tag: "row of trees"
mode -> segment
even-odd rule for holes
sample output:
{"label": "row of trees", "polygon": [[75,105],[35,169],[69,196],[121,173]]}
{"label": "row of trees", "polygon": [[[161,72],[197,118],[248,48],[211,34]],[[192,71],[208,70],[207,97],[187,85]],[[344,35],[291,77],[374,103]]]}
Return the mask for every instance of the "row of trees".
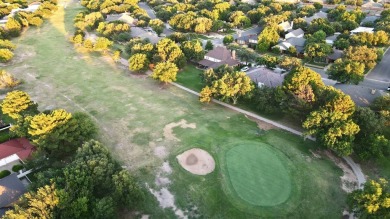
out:
{"label": "row of trees", "polygon": [[34,170],[35,179],[29,188],[30,191],[23,196],[13,209],[7,212],[4,218],[57,218],[61,217],[72,218],[112,218],[116,216],[118,210],[122,208],[132,208],[143,196],[142,190],[136,183],[134,179],[127,171],[122,169],[118,162],[113,159],[106,147],[96,141],[90,139],[96,136],[97,128],[93,121],[85,113],[76,113],[72,114],[62,109],[41,112],[37,111],[37,104],[33,102],[27,93],[17,90],[8,93],[1,104],[2,115],[8,116],[13,124],[11,133],[19,137],[26,137],[35,145],[37,149],[32,160],[27,163],[28,167]]}

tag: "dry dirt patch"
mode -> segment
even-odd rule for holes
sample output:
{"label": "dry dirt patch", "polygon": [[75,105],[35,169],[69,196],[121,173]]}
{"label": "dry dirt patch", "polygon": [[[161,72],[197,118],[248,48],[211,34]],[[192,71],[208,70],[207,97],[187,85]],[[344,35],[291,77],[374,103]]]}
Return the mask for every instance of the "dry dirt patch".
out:
{"label": "dry dirt patch", "polygon": [[163,130],[164,132],[164,137],[168,140],[173,140],[180,141],[173,133],[173,128],[177,127],[186,128],[190,128],[194,129],[196,128],[196,124],[194,123],[187,123],[187,121],[183,119],[176,123],[171,123],[165,126]]}
{"label": "dry dirt patch", "polygon": [[213,158],[207,151],[198,148],[194,148],[189,150],[188,150],[181,154],[176,157],[180,165],[186,170],[193,174],[200,175],[205,175],[211,173],[215,168],[215,162]]}
{"label": "dry dirt patch", "polygon": [[343,162],[340,158],[338,158],[328,151],[324,151],[325,155],[329,157],[339,168],[341,168],[344,173],[344,175],[340,177],[342,182],[342,188],[345,192],[349,193],[357,189],[358,181],[355,175],[349,166]]}

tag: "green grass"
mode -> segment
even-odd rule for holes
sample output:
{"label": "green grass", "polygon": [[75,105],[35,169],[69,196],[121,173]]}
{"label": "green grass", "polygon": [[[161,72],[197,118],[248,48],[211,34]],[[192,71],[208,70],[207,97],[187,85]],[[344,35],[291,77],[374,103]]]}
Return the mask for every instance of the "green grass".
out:
{"label": "green grass", "polygon": [[288,171],[284,164],[287,159],[284,155],[267,145],[263,144],[256,145],[250,144],[241,144],[229,150],[226,154],[226,163],[229,179],[234,189],[238,196],[252,205],[267,206],[274,206],[284,203],[290,196],[292,186],[289,172]]}
{"label": "green grass", "polygon": [[203,71],[196,68],[195,66],[191,65],[187,65],[178,73],[176,82],[195,91],[200,92],[204,86],[203,82],[201,80],[200,74],[201,75]]}
{"label": "green grass", "polygon": [[[66,37],[74,32],[72,23],[74,16],[82,9],[71,3],[66,9],[65,13],[59,12],[40,28],[31,28],[21,37],[13,40],[18,46],[13,61],[3,68],[14,74],[17,78],[25,81],[18,89],[27,91],[38,104],[40,110],[58,108],[62,108],[72,112],[79,111],[89,113],[100,127],[99,140],[106,144],[115,157],[133,173],[143,186],[147,183],[151,188],[156,188],[155,180],[162,163],[167,160],[174,170],[168,177],[172,182],[168,187],[174,196],[176,206],[182,210],[198,209],[189,211],[204,218],[252,218],[267,217],[312,218],[340,218],[345,202],[345,193],[341,191],[340,184],[341,170],[327,159],[308,159],[312,155],[308,150],[317,148],[313,142],[304,142],[300,137],[281,131],[260,131],[256,123],[242,115],[215,104],[201,104],[196,96],[169,85],[165,86],[149,78],[131,75],[126,68],[96,53],[78,53]],[[292,171],[293,187],[297,189],[284,204],[272,207],[264,207],[251,205],[235,197],[227,183],[224,157],[226,152],[243,142],[254,144],[265,143],[284,154],[289,159],[284,164]],[[216,170],[205,176],[196,176],[189,173],[178,165],[175,156],[192,147],[197,147],[207,150],[216,160]],[[175,218],[172,209],[161,209],[153,195],[147,193],[145,202],[139,204],[137,211],[155,218]],[[173,132],[180,141],[171,141],[164,137],[164,127],[173,122],[177,122],[184,118],[189,123],[196,123],[196,129],[173,128]],[[192,78],[193,82],[200,72],[193,67],[189,66],[177,76]],[[156,157],[154,149],[159,146],[164,146],[168,154],[165,158]],[[202,88],[197,83],[192,83],[194,90]],[[181,74],[187,70],[188,75]]]}

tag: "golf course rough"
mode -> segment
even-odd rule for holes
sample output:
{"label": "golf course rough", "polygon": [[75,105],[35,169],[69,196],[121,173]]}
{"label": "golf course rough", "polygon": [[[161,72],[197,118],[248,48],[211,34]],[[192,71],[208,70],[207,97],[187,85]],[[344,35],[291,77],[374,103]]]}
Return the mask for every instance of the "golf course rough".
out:
{"label": "golf course rough", "polygon": [[252,144],[235,146],[226,153],[226,162],[228,174],[233,189],[240,198],[253,205],[266,207],[271,206],[275,206],[284,203],[289,198],[292,188],[291,179],[288,168],[284,165],[288,158],[279,151],[264,143],[256,143]]}

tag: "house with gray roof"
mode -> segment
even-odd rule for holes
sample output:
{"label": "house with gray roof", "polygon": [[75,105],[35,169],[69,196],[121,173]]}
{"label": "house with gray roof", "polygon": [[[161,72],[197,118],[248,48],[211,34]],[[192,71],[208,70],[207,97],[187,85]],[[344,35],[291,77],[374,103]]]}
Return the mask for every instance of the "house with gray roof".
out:
{"label": "house with gray roof", "polygon": [[361,24],[368,23],[373,23],[381,17],[379,16],[373,15],[375,16],[368,16],[364,18],[360,24],[363,25]]}
{"label": "house with gray roof", "polygon": [[333,45],[334,43],[337,39],[340,34],[341,33],[338,32],[334,33],[334,35],[327,37],[326,38],[326,43],[330,45]]}
{"label": "house with gray roof", "polygon": [[[17,176],[17,175],[18,174],[14,173],[2,179],[0,179],[0,207],[1,211],[0,212],[5,213],[5,210],[8,210],[15,202],[19,200],[19,199],[26,191],[26,189],[24,185]],[[4,215],[0,215],[1,218]]]}
{"label": "house with gray roof", "polygon": [[198,62],[199,66],[205,69],[212,68],[214,69],[222,65],[235,66],[237,66],[239,63],[235,56],[235,51],[232,51],[232,52],[225,47],[221,46],[217,46],[217,47],[205,54],[204,59]]}
{"label": "house with gray roof", "polygon": [[115,21],[121,21],[130,25],[134,25],[138,20],[130,16],[130,13],[123,13],[119,14],[108,14],[106,18],[106,21],[110,22]]}
{"label": "house with gray roof", "polygon": [[333,49],[332,53],[328,55],[326,59],[327,63],[332,63],[336,60],[342,58],[344,55],[344,51],[333,48]]}
{"label": "house with gray roof", "polygon": [[247,74],[251,79],[252,81],[256,83],[258,87],[266,86],[269,87],[274,87],[281,86],[283,83],[285,74],[283,74],[277,73],[265,67],[259,67],[261,68],[256,68],[251,70],[247,72]]}
{"label": "house with gray roof", "polygon": [[293,29],[293,22],[286,21],[284,22],[283,22],[279,24],[278,23],[278,27],[282,30],[286,32]]}
{"label": "house with gray roof", "polygon": [[308,23],[306,24],[310,24],[313,20],[320,18],[327,19],[327,13],[322,11],[320,11],[316,13],[313,16],[309,17],[305,17],[304,20]]}
{"label": "house with gray roof", "polygon": [[302,38],[304,35],[304,31],[300,28],[295,30],[294,30],[290,32],[285,35],[285,39],[288,39],[293,37]]}
{"label": "house with gray roof", "polygon": [[258,43],[258,35],[254,34],[250,34],[252,35],[240,36],[236,39],[236,42],[241,45],[256,44]]}
{"label": "house with gray roof", "polygon": [[281,41],[276,45],[273,47],[278,47],[281,51],[285,51],[289,49],[290,47],[294,46],[299,54],[304,52],[304,48],[306,40],[307,39],[301,38],[293,37],[288,39],[287,40]]}

